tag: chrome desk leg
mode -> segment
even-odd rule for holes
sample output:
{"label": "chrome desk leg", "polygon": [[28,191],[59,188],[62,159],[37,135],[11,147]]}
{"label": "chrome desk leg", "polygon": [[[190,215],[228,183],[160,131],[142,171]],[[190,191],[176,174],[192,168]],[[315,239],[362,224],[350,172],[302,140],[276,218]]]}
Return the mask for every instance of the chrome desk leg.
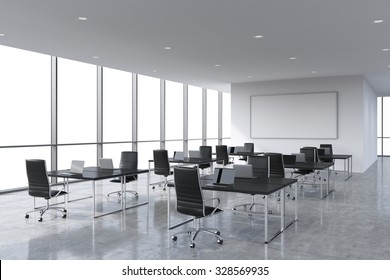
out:
{"label": "chrome desk leg", "polygon": [[268,244],[268,195],[265,195],[264,204],[264,212],[265,218],[264,216],[265,233],[265,243]]}
{"label": "chrome desk leg", "polygon": [[281,230],[279,231],[283,232],[285,227],[285,188],[282,188],[281,191],[281,208],[280,212],[281,210],[280,216],[281,214]]}

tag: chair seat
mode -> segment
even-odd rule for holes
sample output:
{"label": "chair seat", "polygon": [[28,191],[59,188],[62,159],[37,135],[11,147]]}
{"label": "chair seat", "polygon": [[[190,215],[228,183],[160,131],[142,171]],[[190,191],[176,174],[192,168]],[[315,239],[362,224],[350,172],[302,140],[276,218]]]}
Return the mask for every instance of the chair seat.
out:
{"label": "chair seat", "polygon": [[[209,215],[214,211],[215,207],[209,206],[205,206],[205,215],[207,216]],[[221,209],[217,208],[214,213],[214,214],[218,213],[222,211]]]}
{"label": "chair seat", "polygon": [[66,195],[67,193],[67,192],[60,190],[50,190],[50,193],[51,197],[45,197],[45,199],[50,199],[52,197]]}
{"label": "chair seat", "polygon": [[304,169],[300,169],[298,170],[294,170],[293,173],[297,174],[306,175],[312,173],[314,173],[314,170]]}

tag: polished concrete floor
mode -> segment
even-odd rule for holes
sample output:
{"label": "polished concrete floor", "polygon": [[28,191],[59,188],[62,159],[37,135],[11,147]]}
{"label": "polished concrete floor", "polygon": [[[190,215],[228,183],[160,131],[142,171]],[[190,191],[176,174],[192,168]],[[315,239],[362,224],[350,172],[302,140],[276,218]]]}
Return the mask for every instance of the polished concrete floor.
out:
{"label": "polished concrete floor", "polygon": [[[208,196],[217,196],[221,198],[221,207],[227,211],[206,220],[205,225],[218,227],[225,242],[221,245],[208,235],[199,235],[194,249],[190,249],[187,237],[183,234],[175,243],[171,239],[172,233],[182,230],[186,225],[167,231],[167,192],[160,188],[150,189],[150,204],[94,219],[92,215],[92,198],[69,203],[68,217],[64,219],[54,211],[44,215],[44,222],[37,222],[38,214],[32,215],[28,220],[24,218],[25,212],[32,208],[32,198],[24,191],[0,195],[0,260],[35,259],[43,260],[52,259],[109,259],[113,260],[130,259],[155,259],[159,260],[180,259],[190,260],[207,259],[297,259],[301,260],[320,259],[390,259],[390,158],[379,158],[364,174],[355,173],[348,181],[344,181],[344,174],[341,172],[334,177],[335,191],[323,200],[319,199],[318,189],[300,189],[298,197],[298,221],[277,237],[268,245],[264,243],[264,222],[261,216],[250,216],[229,211],[232,205],[251,200],[248,195],[240,194],[207,192]],[[96,208],[98,212],[119,209],[117,198],[106,198],[106,194],[119,186],[108,181],[101,181],[96,185],[97,197]],[[71,200],[92,194],[91,182],[82,182],[71,185]],[[136,189],[140,194],[138,201],[144,201],[146,197],[146,176],[141,176],[137,183],[128,184],[128,189]],[[172,219],[174,223],[185,218],[174,211],[174,196],[172,191]],[[294,202],[288,198],[286,205],[289,219],[293,217]],[[272,217],[270,221],[270,233],[278,228],[279,220]],[[277,212],[279,205],[274,196],[269,204]],[[127,205],[137,202],[132,196],[128,194]],[[153,176],[152,181],[159,179]]]}

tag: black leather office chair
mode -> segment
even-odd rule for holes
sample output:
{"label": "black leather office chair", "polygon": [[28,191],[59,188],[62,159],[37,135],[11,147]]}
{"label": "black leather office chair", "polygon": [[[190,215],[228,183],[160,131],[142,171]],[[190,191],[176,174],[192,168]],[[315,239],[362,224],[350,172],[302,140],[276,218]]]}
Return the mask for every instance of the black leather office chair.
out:
{"label": "black leather office chair", "polygon": [[[164,181],[162,185],[163,186],[163,190],[165,190],[168,185],[168,176],[172,175],[173,173],[170,169],[170,167],[168,155],[168,151],[166,150],[154,150],[153,152],[154,166],[154,174],[164,176]],[[155,188],[154,184],[153,186],[153,190]]]}
{"label": "black leather office chair", "polygon": [[[123,151],[122,153],[121,151],[121,156],[119,168],[124,169],[132,169],[136,170],[138,167],[138,154],[137,152],[129,151]],[[137,175],[130,175],[125,177],[125,182],[128,183],[137,180]],[[138,198],[138,193],[135,191],[130,190],[126,190],[127,193],[131,193],[132,194],[137,198]],[[115,191],[107,194],[108,197],[113,194],[118,194],[116,195],[121,196],[121,191]],[[112,180],[109,181],[112,182],[117,183],[121,183],[121,178],[116,178]]]}
{"label": "black leather office chair", "polygon": [[[316,147],[303,147],[301,148],[300,149],[300,153],[305,155],[305,162],[318,162],[318,158],[317,149]],[[296,169],[292,172],[295,174],[302,175],[304,176],[315,172],[314,171],[313,169],[309,169],[299,168],[300,169]]]}
{"label": "black leather office chair", "polygon": [[[265,155],[269,157],[270,161],[270,177],[279,178],[285,178],[285,173],[284,160],[285,156],[283,154],[279,153],[265,153]],[[294,200],[295,200],[295,196],[293,196],[288,192],[287,191],[286,195],[289,199],[290,197]],[[293,156],[294,158],[294,165],[295,163],[295,156]],[[281,198],[276,199],[279,201],[280,199]],[[280,197],[280,192],[278,194]]]}
{"label": "black leather office chair", "polygon": [[[192,221],[193,225],[185,231],[176,233],[171,237],[173,241],[177,241],[177,235],[184,233],[190,236],[190,248],[195,248],[195,239],[200,232],[205,232],[213,235],[217,240],[218,244],[222,244],[223,240],[220,235],[220,233],[217,229],[205,228],[201,227],[200,222],[200,218],[211,216],[222,211],[218,207],[220,202],[219,198],[214,198],[207,200],[204,199],[199,179],[198,168],[180,167],[174,167],[174,183],[176,192],[177,204],[177,211],[182,214],[192,216]],[[206,201],[210,201],[213,200],[217,200],[217,204],[215,207],[206,205]]]}
{"label": "black leather office chair", "polygon": [[[45,160],[37,159],[32,159],[30,160],[26,160],[26,168],[28,180],[28,194],[34,198],[34,208],[32,211],[26,212],[25,217],[27,220],[29,217],[29,213],[39,211],[40,215],[39,222],[43,222],[43,216],[46,211],[50,209],[54,209],[63,212],[62,217],[66,219],[67,211],[64,207],[57,207],[50,205],[49,200],[53,198],[66,195],[64,183],[61,190],[56,190],[51,187],[47,173],[46,164]],[[38,207],[35,206],[35,199],[37,197],[46,199],[46,206]],[[65,198],[64,201],[65,204]]]}
{"label": "black leather office chair", "polygon": [[229,157],[228,150],[226,145],[217,145],[216,148],[216,158],[221,161],[218,161],[218,163],[222,163],[225,165],[234,163],[233,162]]}
{"label": "black leather office chair", "polygon": [[[318,151],[319,153],[319,160],[323,162],[332,162],[334,161],[332,155],[333,157],[333,151],[332,144],[320,144],[320,149]],[[321,154],[320,156],[320,150],[321,149],[322,149]]]}
{"label": "black leather office chair", "polygon": [[[210,146],[200,146],[199,148],[199,152],[200,158],[205,159],[211,159],[212,157],[212,147]],[[203,170],[211,167],[210,163],[205,163],[203,164],[199,164],[199,168],[203,171]]]}
{"label": "black leather office chair", "polygon": [[[253,176],[254,176],[258,178],[268,178],[270,175],[270,162],[269,157],[264,155],[265,156],[248,156],[248,165],[252,165],[253,171]],[[250,212],[256,205],[264,206],[264,204],[255,202],[255,194],[251,194],[251,202],[235,205],[233,206],[232,210],[234,211],[239,210],[236,208],[242,207],[244,211],[248,211],[248,207]]]}
{"label": "black leather office chair", "polygon": [[[244,143],[244,152],[249,153],[254,153],[254,143]],[[247,161],[248,157],[246,156],[241,156],[240,155],[239,160],[243,160]]]}

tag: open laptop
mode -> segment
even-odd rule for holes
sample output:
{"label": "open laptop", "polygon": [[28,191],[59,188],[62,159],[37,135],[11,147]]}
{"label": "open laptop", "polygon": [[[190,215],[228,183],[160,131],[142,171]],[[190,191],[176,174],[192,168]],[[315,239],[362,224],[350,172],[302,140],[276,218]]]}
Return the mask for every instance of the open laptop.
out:
{"label": "open laptop", "polygon": [[213,184],[217,185],[228,186],[232,186],[234,183],[235,174],[235,170],[231,168],[215,168],[214,173]]}
{"label": "open laptop", "polygon": [[184,158],[184,152],[179,151],[175,151],[174,154],[173,159],[176,160],[183,160]]}
{"label": "open laptop", "polygon": [[200,158],[200,152],[197,150],[189,150],[189,157],[192,158]]}
{"label": "open laptop", "polygon": [[99,161],[99,167],[102,169],[112,169],[110,170],[114,169],[113,164],[113,162],[111,158],[100,158]]}
{"label": "open laptop", "polygon": [[228,153],[231,154],[235,152],[235,147],[231,146],[233,147],[228,147]]}
{"label": "open laptop", "polygon": [[234,164],[233,167],[235,171],[235,177],[238,178],[255,178],[255,176],[253,174],[253,167],[252,165],[244,164]]}
{"label": "open laptop", "polygon": [[84,161],[80,160],[72,160],[71,165],[70,171],[68,172],[64,172],[60,174],[64,175],[74,175],[81,174],[83,173],[84,165]]}

